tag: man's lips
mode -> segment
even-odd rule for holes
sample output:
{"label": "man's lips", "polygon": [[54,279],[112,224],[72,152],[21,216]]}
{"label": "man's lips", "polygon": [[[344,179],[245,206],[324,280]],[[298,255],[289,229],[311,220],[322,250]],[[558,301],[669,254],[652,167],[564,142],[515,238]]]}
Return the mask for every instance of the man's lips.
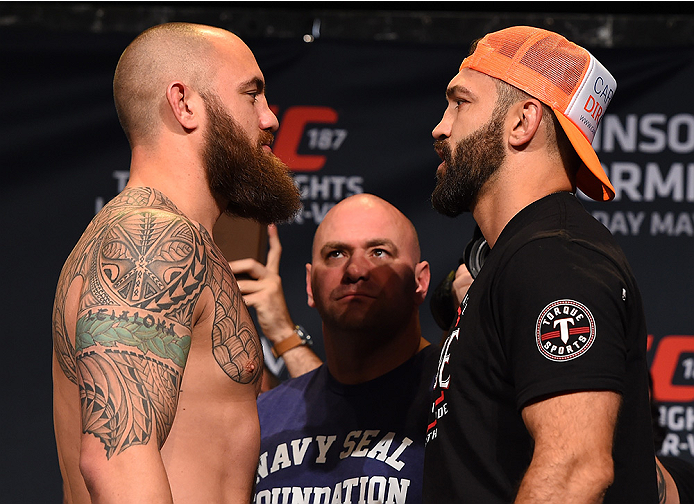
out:
{"label": "man's lips", "polygon": [[434,148],[437,154],[442,161],[438,166],[437,168],[437,172],[442,170],[446,167],[447,151],[443,144],[435,144]]}
{"label": "man's lips", "polygon": [[370,293],[362,291],[345,291],[337,294],[335,297],[336,300],[352,299],[363,298],[367,298],[374,299],[377,297]]}

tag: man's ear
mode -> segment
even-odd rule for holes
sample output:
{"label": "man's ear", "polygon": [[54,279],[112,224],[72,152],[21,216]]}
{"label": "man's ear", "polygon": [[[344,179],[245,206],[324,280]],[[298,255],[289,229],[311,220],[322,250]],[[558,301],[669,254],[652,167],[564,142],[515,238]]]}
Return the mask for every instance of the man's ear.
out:
{"label": "man's ear", "polygon": [[429,263],[427,261],[423,261],[416,264],[415,267],[416,296],[417,305],[424,302],[430,283],[431,275]]}
{"label": "man's ear", "polygon": [[513,122],[509,137],[509,143],[513,146],[519,148],[524,146],[532,140],[539,127],[543,114],[542,104],[539,100],[533,99],[526,99],[515,104],[511,108],[509,113]]}
{"label": "man's ear", "polygon": [[167,102],[174,118],[185,130],[191,131],[197,128],[200,124],[201,117],[199,111],[202,104],[201,97],[197,94],[192,92],[191,88],[178,80],[169,84],[166,93]]}
{"label": "man's ear", "polygon": [[311,281],[311,269],[312,265],[309,263],[305,264],[306,270],[306,290],[308,298],[307,303],[309,307],[315,308],[315,303],[313,297]]}

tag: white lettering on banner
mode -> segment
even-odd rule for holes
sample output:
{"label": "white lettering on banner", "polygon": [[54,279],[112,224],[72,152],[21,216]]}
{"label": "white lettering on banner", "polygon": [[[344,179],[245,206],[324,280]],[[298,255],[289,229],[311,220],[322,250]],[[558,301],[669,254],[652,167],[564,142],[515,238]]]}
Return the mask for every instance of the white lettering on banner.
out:
{"label": "white lettering on banner", "polygon": [[117,180],[117,193],[122,192],[128,182],[130,173],[129,170],[116,170],[112,172],[112,177]]}
{"label": "white lettering on banner", "polygon": [[638,235],[645,216],[645,212],[628,212],[616,211],[611,214],[604,211],[595,211],[591,214],[606,227],[608,228],[613,235],[617,234],[630,235]]}
{"label": "white lettering on banner", "polygon": [[685,436],[681,436],[675,433],[667,433],[660,450],[658,451],[658,455],[665,456],[679,456],[685,453],[689,453],[694,458],[694,434],[688,434]]}
{"label": "white lettering on banner", "polygon": [[346,197],[365,192],[363,186],[364,178],[360,176],[321,176],[317,175],[295,174],[294,179],[295,183],[299,189],[304,208],[295,218],[295,223],[302,224],[306,221],[313,221],[317,226],[322,221],[325,215],[333,206]]}
{"label": "white lettering on banner", "polygon": [[659,408],[659,422],[662,426],[666,427],[671,431],[694,431],[694,407],[690,406],[675,405],[669,406],[661,405]]}
{"label": "white lettering on banner", "polygon": [[660,113],[649,113],[639,117],[635,114],[630,114],[626,116],[623,123],[618,115],[610,114],[605,115],[593,141],[593,146],[596,152],[614,152],[616,148],[625,153],[635,152],[644,153],[659,153],[668,150],[677,154],[685,154],[694,152],[694,115],[683,113],[674,115],[670,117]]}
{"label": "white lettering on banner", "polygon": [[689,237],[694,236],[694,214],[682,213],[676,214],[672,212],[668,212],[661,214],[655,211],[652,215],[651,226],[651,235],[664,234],[670,236],[677,236],[684,235]]}
{"label": "white lettering on banner", "polygon": [[685,164],[678,162],[672,164],[664,174],[661,168],[656,162],[650,162],[645,165],[645,170],[638,164],[631,162],[613,162],[609,167],[603,166],[615,189],[615,202],[625,197],[632,201],[653,201],[658,198],[670,199],[677,202],[694,202],[694,163]]}
{"label": "white lettering on banner", "polygon": [[[117,190],[116,194],[120,193],[125,187],[129,179],[130,170],[115,170],[112,172],[112,176],[117,182]],[[105,199],[101,196],[97,196],[95,199],[95,203],[94,212],[96,214],[102,209],[105,203]]]}
{"label": "white lettering on banner", "polygon": [[344,129],[318,128],[314,128],[306,131],[306,135],[309,137],[308,148],[312,150],[338,150],[348,135],[348,131]]}
{"label": "white lettering on banner", "polygon": [[285,487],[260,490],[253,501],[257,504],[406,504],[408,490],[411,483],[410,479],[402,479],[375,475],[350,478],[336,484],[334,488],[326,487]]}
{"label": "white lettering on banner", "polygon": [[305,457],[314,439],[310,437],[300,438],[280,443],[274,448],[274,452],[263,452],[259,458],[256,481],[263,479],[269,475],[281,470],[306,463],[325,464],[331,455],[331,461],[335,458],[344,459],[349,457],[356,458],[364,457],[374,459],[384,463],[400,472],[406,464],[402,457],[407,448],[412,445],[413,441],[405,436],[400,440],[396,440],[396,432],[388,432],[379,438],[380,430],[357,430],[349,432],[346,436],[342,445],[344,450],[338,453],[337,449],[330,450],[337,439],[336,435],[315,437],[316,445],[318,452],[315,459]]}
{"label": "white lettering on banner", "polygon": [[[592,215],[606,227],[610,230],[613,235],[638,236],[643,228],[652,236],[664,235],[674,237],[685,236],[690,237],[694,236],[694,213],[682,212],[678,213],[672,212],[653,212],[649,214],[645,212],[629,212],[615,211],[611,213],[604,211],[593,211]],[[642,226],[647,216],[649,224],[646,226]]]}
{"label": "white lettering on banner", "polygon": [[660,405],[658,409],[659,413],[658,423],[670,431],[666,435],[658,454],[665,456],[680,456],[683,454],[689,454],[694,458],[694,407],[677,404],[673,405]]}
{"label": "white lettering on banner", "polygon": [[[603,162],[603,167],[615,190],[615,201],[647,203],[651,202],[694,203],[694,114],[684,113],[669,115],[662,113],[650,113],[642,115],[630,114],[622,117],[612,114],[605,115],[593,141],[593,146]],[[653,236],[694,237],[694,214],[686,208],[668,211],[653,211],[641,208],[630,208],[626,210],[617,205],[614,211],[609,206],[593,212],[593,216],[607,227],[613,234],[629,236],[649,235]],[[624,156],[628,159],[615,159],[617,151],[628,155],[633,153],[648,154],[652,156]],[[580,193],[581,198],[588,200],[586,196]]]}

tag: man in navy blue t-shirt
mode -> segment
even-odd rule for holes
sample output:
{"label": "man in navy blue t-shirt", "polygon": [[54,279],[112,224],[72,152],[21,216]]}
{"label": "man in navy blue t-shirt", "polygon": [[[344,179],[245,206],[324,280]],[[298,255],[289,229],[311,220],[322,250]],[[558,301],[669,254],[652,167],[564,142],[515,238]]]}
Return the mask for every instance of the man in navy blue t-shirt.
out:
{"label": "man in navy blue t-shirt", "polygon": [[[417,234],[411,222],[394,206],[373,195],[361,194],[344,199],[327,213],[314,238],[311,263],[306,265],[308,304],[317,309],[322,319],[326,363],[261,395],[258,402],[261,431],[261,446],[255,500],[256,504],[285,503],[325,503],[338,502],[421,503],[421,487],[427,412],[427,399],[435,368],[437,352],[421,335],[418,308],[425,298],[430,280],[429,264],[421,260]],[[283,352],[307,352],[306,347],[299,344]],[[276,317],[280,320],[290,320],[287,312]]]}

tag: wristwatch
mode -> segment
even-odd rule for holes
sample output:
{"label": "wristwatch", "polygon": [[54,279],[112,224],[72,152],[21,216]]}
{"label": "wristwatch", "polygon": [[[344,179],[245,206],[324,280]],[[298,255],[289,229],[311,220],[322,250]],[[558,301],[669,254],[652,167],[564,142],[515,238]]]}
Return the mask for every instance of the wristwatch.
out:
{"label": "wristwatch", "polygon": [[312,346],[313,342],[312,338],[301,325],[296,325],[294,328],[294,333],[289,337],[276,344],[272,348],[272,352],[275,358],[279,358],[283,354],[292,349],[299,346]]}

